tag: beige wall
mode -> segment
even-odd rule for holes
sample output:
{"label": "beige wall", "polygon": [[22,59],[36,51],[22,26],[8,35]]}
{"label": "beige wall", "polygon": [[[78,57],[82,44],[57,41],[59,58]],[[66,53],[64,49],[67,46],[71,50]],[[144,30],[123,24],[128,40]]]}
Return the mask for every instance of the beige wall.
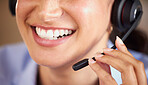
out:
{"label": "beige wall", "polygon": [[[15,18],[16,17],[12,17],[9,11],[8,6],[8,0],[0,0],[0,27],[1,25],[0,30],[0,46],[6,44],[15,43],[23,40],[21,38],[19,32],[16,25]],[[143,5],[144,5],[144,15],[142,19],[142,23],[141,21],[140,26],[141,30],[145,31],[147,34],[148,36],[148,27],[147,29],[148,25],[148,0],[141,0]]]}
{"label": "beige wall", "polygon": [[148,37],[148,0],[140,0],[142,1],[143,9],[144,12],[143,15],[141,22],[139,26],[141,29],[142,30],[146,32]]}
{"label": "beige wall", "polygon": [[22,40],[16,25],[15,18],[16,17],[12,17],[9,11],[8,4],[8,0],[0,0],[0,46],[6,44],[18,42]]}

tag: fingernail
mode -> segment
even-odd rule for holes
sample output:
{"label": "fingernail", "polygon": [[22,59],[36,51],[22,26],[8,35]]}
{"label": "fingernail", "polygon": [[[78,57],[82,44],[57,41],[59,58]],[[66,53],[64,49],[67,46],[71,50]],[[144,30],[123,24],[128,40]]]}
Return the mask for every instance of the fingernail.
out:
{"label": "fingernail", "polygon": [[124,45],[123,41],[117,36],[116,35],[116,39],[119,44]]}
{"label": "fingernail", "polygon": [[89,63],[93,63],[92,64],[96,62],[97,61],[95,61],[91,58],[89,58]]}
{"label": "fingernail", "polygon": [[105,48],[104,50],[103,48],[103,52],[108,52],[113,51],[113,49],[107,48]]}
{"label": "fingernail", "polygon": [[98,53],[96,57],[101,57],[104,56],[100,53]]}
{"label": "fingernail", "polygon": [[104,55],[101,54],[96,54],[98,55],[94,58],[99,59]]}

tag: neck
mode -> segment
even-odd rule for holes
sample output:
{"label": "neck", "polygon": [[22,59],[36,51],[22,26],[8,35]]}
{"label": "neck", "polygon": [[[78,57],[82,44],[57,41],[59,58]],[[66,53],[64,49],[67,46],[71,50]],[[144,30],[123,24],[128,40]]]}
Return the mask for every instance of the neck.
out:
{"label": "neck", "polygon": [[[52,69],[47,68],[49,67],[39,66],[39,70],[40,80],[42,85],[97,85],[98,81],[96,74],[89,68],[86,68],[78,72],[75,72],[71,69],[67,69],[63,71],[56,71]],[[87,72],[87,76],[86,74]]]}
{"label": "neck", "polygon": [[[75,71],[72,70],[72,65],[69,65],[69,67],[65,67],[64,69],[64,67],[53,69],[43,66],[39,66],[39,71],[40,81],[42,85],[97,85],[99,80],[98,79],[96,73],[95,75],[95,71],[94,73],[89,66],[87,67],[85,67],[85,68],[75,72]],[[93,56],[96,52],[100,51],[101,52],[103,48],[107,47],[108,37],[108,36],[106,33],[100,41],[101,42],[96,45],[98,46],[94,46],[94,48],[90,51],[88,53],[85,58],[88,57]]]}

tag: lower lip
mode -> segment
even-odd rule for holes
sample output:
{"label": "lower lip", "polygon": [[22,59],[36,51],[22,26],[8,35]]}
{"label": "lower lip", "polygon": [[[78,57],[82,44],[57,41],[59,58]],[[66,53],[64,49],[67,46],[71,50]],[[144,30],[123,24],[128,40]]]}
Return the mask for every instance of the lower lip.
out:
{"label": "lower lip", "polygon": [[63,38],[62,38],[55,40],[50,40],[41,38],[37,35],[33,29],[32,30],[33,35],[35,42],[36,40],[36,43],[42,46],[51,47],[57,46],[62,44],[66,42],[73,34],[65,37]]}

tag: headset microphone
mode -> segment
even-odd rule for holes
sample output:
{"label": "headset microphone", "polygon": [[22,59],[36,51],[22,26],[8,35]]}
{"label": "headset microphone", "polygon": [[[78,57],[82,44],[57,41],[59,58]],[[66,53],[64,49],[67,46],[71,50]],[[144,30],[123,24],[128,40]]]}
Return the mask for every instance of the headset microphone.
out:
{"label": "headset microphone", "polygon": [[[122,32],[126,30],[126,32],[122,38],[122,41],[124,41],[129,35],[137,26],[139,23],[143,13],[142,9],[142,5],[141,5],[140,1],[137,0],[136,0],[136,6],[133,7],[136,9],[132,9],[133,14],[132,17],[133,19],[131,27],[127,28],[124,27],[124,29],[122,25],[123,25],[120,20],[121,19],[122,20],[124,19],[120,17],[120,19],[118,14],[120,14],[120,16],[123,16],[123,13],[119,13],[119,11],[122,12],[124,12],[120,10],[124,8],[118,7],[120,8],[118,12],[117,9],[118,8],[115,8],[116,10],[115,11],[114,10],[115,5],[118,5],[116,3],[120,4],[117,2],[116,2],[113,7],[113,11],[115,14],[115,12],[116,11],[116,12],[118,16],[117,15],[116,19],[113,19],[113,14],[112,17],[112,22],[117,28],[118,26],[118,30]],[[88,59],[84,59],[80,61],[72,66],[73,70],[76,71],[81,69],[87,66],[88,66],[89,62],[88,63]],[[112,49],[116,49],[116,46],[115,45],[110,48]],[[91,58],[95,61],[96,61],[95,57]],[[122,4],[124,7],[125,9],[125,4]],[[114,0],[117,1],[121,1],[119,0]],[[113,21],[113,20],[117,20],[118,21]],[[104,53],[101,54],[106,55]],[[123,0],[123,1],[127,1],[126,0]],[[131,0],[127,0],[128,1],[129,1]],[[138,1],[138,5],[137,2],[137,1]],[[129,16],[128,18],[130,18]],[[134,4],[135,6],[135,3]],[[117,24],[114,24],[115,23]]]}

